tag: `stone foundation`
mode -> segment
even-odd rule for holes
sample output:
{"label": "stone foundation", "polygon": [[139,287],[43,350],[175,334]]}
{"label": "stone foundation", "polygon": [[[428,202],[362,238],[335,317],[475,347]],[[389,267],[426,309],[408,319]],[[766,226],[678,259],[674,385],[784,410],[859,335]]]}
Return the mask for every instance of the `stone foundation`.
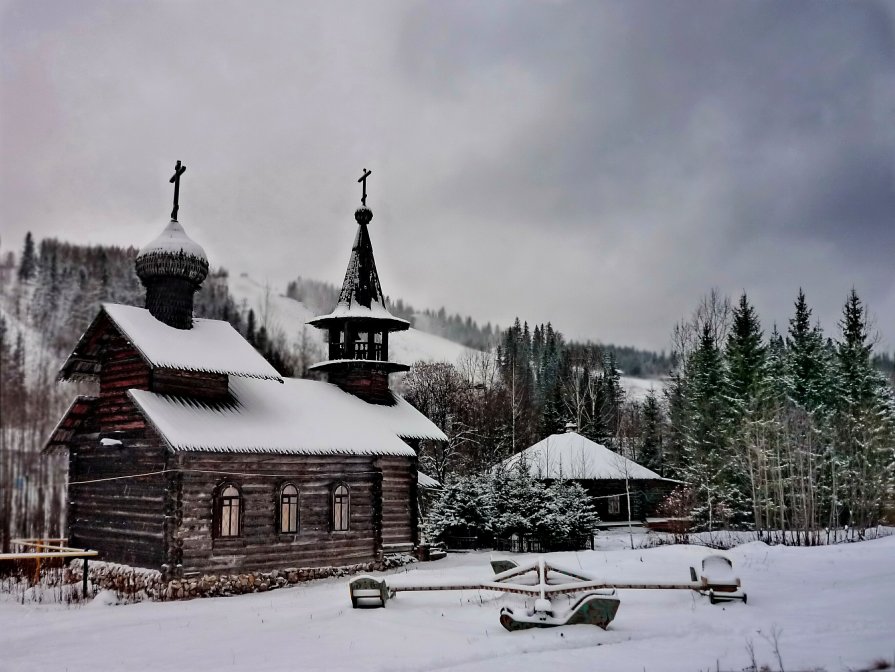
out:
{"label": "stone foundation", "polygon": [[[264,592],[318,579],[346,576],[360,572],[381,571],[417,561],[409,555],[387,556],[381,561],[362,563],[337,567],[289,568],[264,572],[252,572],[236,574],[211,574],[179,579],[163,580],[161,572],[152,570],[99,561],[88,561],[88,577],[95,591],[110,590],[116,592],[120,601],[164,600],[189,599],[200,597],[228,596],[249,593]],[[65,582],[80,583],[83,575],[83,560],[72,560],[65,570]]]}

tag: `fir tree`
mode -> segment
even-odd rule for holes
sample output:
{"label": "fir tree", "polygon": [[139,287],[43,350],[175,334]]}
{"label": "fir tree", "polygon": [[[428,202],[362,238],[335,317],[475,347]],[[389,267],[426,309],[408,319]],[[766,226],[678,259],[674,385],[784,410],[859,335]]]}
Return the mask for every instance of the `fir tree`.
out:
{"label": "fir tree", "polygon": [[467,537],[485,534],[489,529],[492,516],[490,489],[486,478],[472,476],[452,479],[445,483],[438,497],[433,503],[427,516],[426,529],[429,537],[434,540],[443,540],[447,537]]}
{"label": "fir tree", "polygon": [[250,343],[254,345],[256,340],[256,327],[255,322],[256,320],[254,310],[250,308],[247,319],[246,334],[246,340]]}
{"label": "fir tree", "polygon": [[664,472],[662,447],[663,449],[663,427],[664,421],[662,409],[655,391],[651,388],[641,406],[642,428],[640,437],[638,455],[638,462],[644,466],[662,475]]}
{"label": "fir tree", "polygon": [[727,383],[721,354],[716,344],[711,326],[705,324],[696,350],[687,361],[688,384],[684,401],[683,453],[685,458],[681,468],[683,479],[693,486],[697,504],[693,516],[710,530],[728,524],[742,512],[736,488],[732,485],[729,440],[730,411],[728,402]]}
{"label": "fir tree", "polygon": [[823,410],[829,380],[822,333],[819,327],[811,324],[811,310],[807,304],[804,292],[800,289],[795,305],[796,313],[790,321],[789,334],[787,341],[788,359],[788,373],[787,380],[789,396],[796,405],[810,412]]}
{"label": "fir tree", "polygon": [[759,320],[753,306],[749,303],[747,295],[743,293],[738,304],[733,311],[733,321],[726,345],[726,357],[728,368],[730,394],[740,407],[736,410],[741,413],[746,412],[746,407],[760,395],[764,385],[766,349],[762,342],[763,338]]}
{"label": "fir tree", "polygon": [[843,309],[843,316],[840,322],[841,336],[836,348],[835,460],[830,467],[836,471],[837,487],[833,497],[837,499],[844,493],[849,507],[849,522],[862,528],[878,522],[884,500],[894,483],[891,466],[893,429],[895,422],[891,409],[891,393],[884,379],[872,365],[872,346],[868,338],[866,312],[854,288],[850,293]]}
{"label": "fir tree", "polygon": [[[758,317],[744,292],[733,312],[732,326],[727,338],[726,353],[728,391],[731,407],[730,445],[732,458],[737,461],[738,468],[733,470],[730,484],[738,502],[752,502],[751,522],[757,527],[762,527],[759,507],[761,487],[767,460],[762,439],[766,419],[765,404],[767,381],[767,354]],[[743,525],[746,520],[739,520]]]}
{"label": "fir tree", "polygon": [[24,243],[24,247],[18,271],[18,278],[23,281],[27,281],[34,277],[37,267],[37,263],[33,238],[30,230],[26,235]]}

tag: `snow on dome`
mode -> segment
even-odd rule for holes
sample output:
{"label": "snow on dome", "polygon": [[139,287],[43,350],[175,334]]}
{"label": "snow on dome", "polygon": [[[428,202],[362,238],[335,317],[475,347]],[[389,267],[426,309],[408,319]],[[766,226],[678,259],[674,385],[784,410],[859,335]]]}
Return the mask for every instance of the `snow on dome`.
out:
{"label": "snow on dome", "polygon": [[285,379],[283,385],[263,380],[239,378],[230,380],[230,391],[236,401],[232,404],[208,403],[133,389],[128,392],[139,408],[175,451],[250,452],[302,454],[415,456],[415,451],[397,436],[392,423],[384,418],[375,407],[328,383],[304,379]]}
{"label": "snow on dome", "polygon": [[137,259],[155,253],[178,255],[181,251],[188,256],[196,257],[207,262],[207,257],[203,248],[188,236],[180,223],[172,219],[159,236],[141,249],[138,254]]}
{"label": "snow on dome", "polygon": [[524,458],[532,476],[542,479],[609,480],[637,479],[650,480],[667,480],[655,472],[646,468],[575,432],[568,432],[561,434],[554,434],[502,462],[501,466],[506,469],[514,466]]}

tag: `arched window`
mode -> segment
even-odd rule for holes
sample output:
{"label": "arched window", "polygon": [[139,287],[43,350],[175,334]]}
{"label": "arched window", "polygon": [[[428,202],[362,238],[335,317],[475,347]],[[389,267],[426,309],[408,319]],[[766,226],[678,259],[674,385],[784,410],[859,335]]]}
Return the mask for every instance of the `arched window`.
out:
{"label": "arched window", "polygon": [[349,518],[350,498],[349,491],[346,485],[342,484],[337,484],[333,491],[333,531],[347,531],[349,528]]}
{"label": "arched window", "polygon": [[241,498],[240,493],[236,486],[232,484],[225,484],[220,488],[220,493],[217,499],[217,536],[222,538],[233,537],[238,537],[240,534],[240,528]]}
{"label": "arched window", "polygon": [[280,495],[280,533],[297,533],[299,522],[298,516],[299,512],[299,494],[297,488],[291,484],[287,484],[282,489]]}

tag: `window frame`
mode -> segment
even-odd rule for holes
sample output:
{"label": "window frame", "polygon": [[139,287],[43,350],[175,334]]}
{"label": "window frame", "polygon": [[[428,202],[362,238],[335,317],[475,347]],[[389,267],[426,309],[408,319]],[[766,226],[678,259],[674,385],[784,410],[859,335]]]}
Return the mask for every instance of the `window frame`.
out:
{"label": "window frame", "polygon": [[[332,487],[331,494],[331,532],[350,532],[351,495],[349,486],[343,482],[338,482]],[[341,514],[337,520],[337,510]],[[339,493],[344,488],[344,494]]]}
{"label": "window frame", "polygon": [[[283,535],[292,535],[297,534],[301,531],[300,498],[301,494],[299,488],[292,482],[286,482],[281,485],[278,491],[277,504],[277,522],[276,520],[277,533]],[[294,529],[284,529],[284,523],[289,517],[289,513],[284,520],[284,506],[289,506],[294,518]],[[293,498],[295,500],[287,503],[283,500],[287,497]],[[295,492],[289,493],[285,492],[290,488]]]}
{"label": "window frame", "polygon": [[[241,538],[243,533],[244,501],[242,490],[235,482],[227,481],[219,485],[216,489],[214,500],[213,533],[213,539],[230,540]],[[232,526],[234,510],[233,506],[234,500],[236,504],[236,531],[232,531]],[[224,535],[225,508],[227,512],[228,533]],[[225,494],[232,488],[236,494]]]}
{"label": "window frame", "polygon": [[608,498],[607,502],[608,506],[607,511],[608,514],[621,514],[621,495],[615,495]]}

